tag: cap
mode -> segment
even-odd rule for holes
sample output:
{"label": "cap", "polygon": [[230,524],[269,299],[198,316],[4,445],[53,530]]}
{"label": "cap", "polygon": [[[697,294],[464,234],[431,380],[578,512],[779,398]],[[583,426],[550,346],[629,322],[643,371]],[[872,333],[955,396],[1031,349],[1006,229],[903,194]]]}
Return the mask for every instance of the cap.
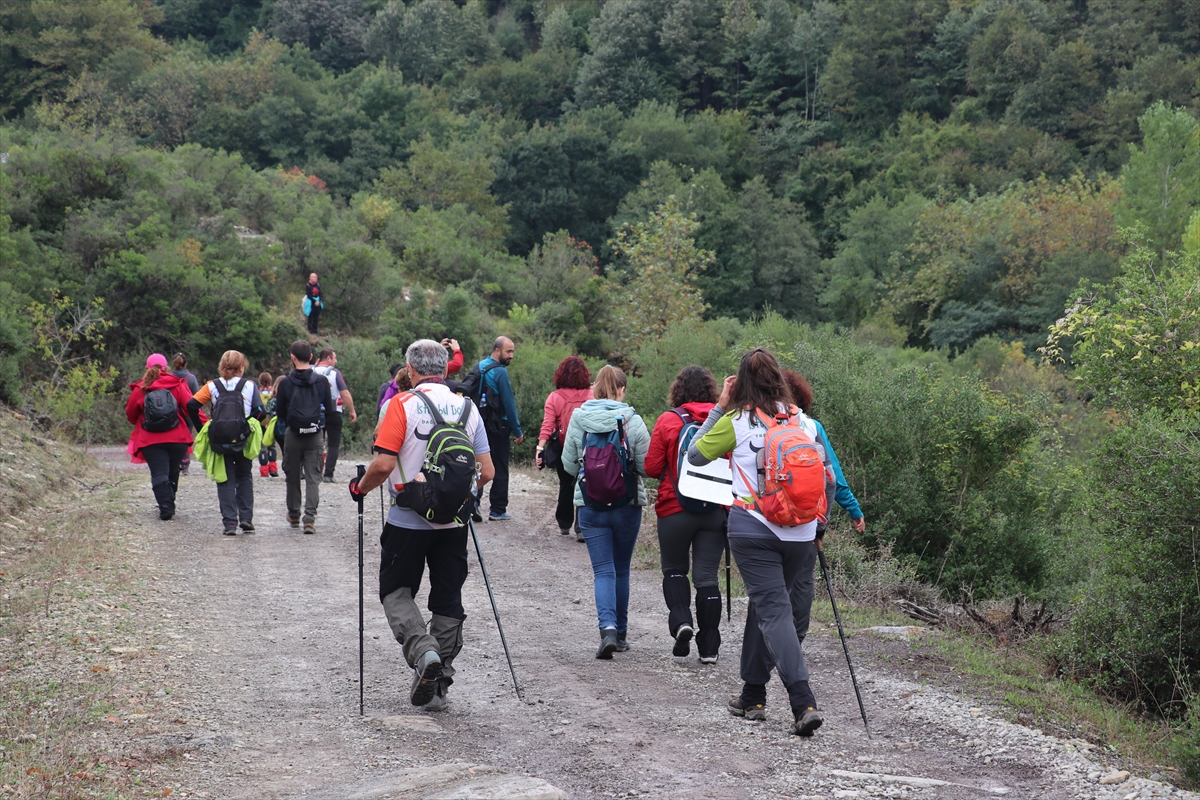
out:
{"label": "cap", "polygon": [[162,354],[154,353],[147,358],[146,363],[146,368],[148,369],[155,366],[166,369],[168,365],[167,359]]}

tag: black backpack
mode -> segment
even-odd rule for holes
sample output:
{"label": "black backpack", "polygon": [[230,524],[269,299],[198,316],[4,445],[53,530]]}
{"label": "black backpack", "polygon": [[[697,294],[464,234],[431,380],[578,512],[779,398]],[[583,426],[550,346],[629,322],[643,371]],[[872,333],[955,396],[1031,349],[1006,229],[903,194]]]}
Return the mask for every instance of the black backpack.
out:
{"label": "black backpack", "polygon": [[225,389],[220,380],[214,380],[213,384],[216,394],[213,400],[208,432],[210,446],[216,452],[227,454],[242,452],[250,435],[250,427],[244,409],[244,401],[243,390],[247,380],[241,377],[233,389]]}
{"label": "black backpack", "polygon": [[397,495],[394,502],[399,506],[409,508],[428,521],[437,524],[465,524],[476,478],[476,461],[473,443],[466,429],[472,407],[471,402],[464,402],[461,416],[453,423],[446,422],[432,401],[422,392],[411,392],[422,401],[435,420],[428,437],[423,465],[419,476],[406,484],[404,491]]}
{"label": "black backpack", "polygon": [[149,432],[165,432],[174,429],[180,421],[178,404],[171,389],[159,388],[146,392],[144,398],[142,427]]}
{"label": "black backpack", "polygon": [[477,363],[470,371],[464,381],[455,383],[451,389],[471,399],[479,410],[486,430],[489,434],[494,435],[500,432],[504,423],[504,410],[502,401],[498,398],[490,398],[484,378],[485,374],[501,365],[494,363],[481,371]]}
{"label": "black backpack", "polygon": [[286,429],[298,434],[313,434],[319,432],[324,426],[324,415],[322,409],[323,398],[314,379],[306,383],[296,380],[294,375],[289,377],[293,389],[289,399]]}

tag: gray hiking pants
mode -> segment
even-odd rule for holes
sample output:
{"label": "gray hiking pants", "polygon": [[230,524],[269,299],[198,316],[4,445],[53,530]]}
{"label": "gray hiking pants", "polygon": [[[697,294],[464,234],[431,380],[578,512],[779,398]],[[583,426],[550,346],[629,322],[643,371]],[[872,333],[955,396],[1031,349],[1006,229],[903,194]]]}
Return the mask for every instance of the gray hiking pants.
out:
{"label": "gray hiking pants", "polygon": [[751,684],[765,684],[769,680],[771,668],[775,667],[794,701],[801,682],[808,682],[809,673],[801,645],[808,629],[813,598],[816,551],[815,542],[785,542],[780,540],[730,536],[731,550],[747,589],[749,604],[740,665],[742,681]]}
{"label": "gray hiking pants", "polygon": [[224,528],[229,530],[237,527],[239,522],[251,523],[253,519],[253,482],[252,461],[246,458],[240,453],[224,454],[227,481],[216,484],[219,504]]}
{"label": "gray hiking pants", "polygon": [[300,515],[301,499],[301,466],[304,466],[304,503],[303,522],[315,522],[319,501],[320,483],[322,479],[321,458],[324,443],[322,433],[298,434],[288,429],[285,440],[283,469],[286,477],[286,503],[289,516],[294,517]]}

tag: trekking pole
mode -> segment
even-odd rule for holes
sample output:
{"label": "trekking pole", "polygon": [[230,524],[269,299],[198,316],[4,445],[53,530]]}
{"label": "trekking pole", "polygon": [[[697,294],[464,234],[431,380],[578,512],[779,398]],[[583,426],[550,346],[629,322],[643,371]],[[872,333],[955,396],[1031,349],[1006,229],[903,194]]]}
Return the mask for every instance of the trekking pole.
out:
{"label": "trekking pole", "polygon": [[[359,495],[358,502],[358,556],[359,578],[359,662],[360,716],[364,715],[364,499]],[[365,465],[359,463],[356,467],[358,481],[362,481],[366,471]]]}
{"label": "trekking pole", "polygon": [[478,537],[472,520],[468,516],[468,524],[475,546],[482,573],[493,610],[502,644],[504,649],[516,693],[520,699],[524,700],[522,692],[517,680],[513,663],[503,630],[494,595],[484,561]]}
{"label": "trekking pole", "polygon": [[831,602],[839,634],[847,662],[852,683],[866,731],[869,739],[871,738],[867,717],[851,660],[841,618],[835,600],[826,559],[823,549],[823,539],[817,539],[816,544],[818,557]]}
{"label": "trekking pole", "polygon": [[381,526],[386,524],[386,518],[384,494],[385,489],[385,485],[381,485],[380,490],[381,523]]}

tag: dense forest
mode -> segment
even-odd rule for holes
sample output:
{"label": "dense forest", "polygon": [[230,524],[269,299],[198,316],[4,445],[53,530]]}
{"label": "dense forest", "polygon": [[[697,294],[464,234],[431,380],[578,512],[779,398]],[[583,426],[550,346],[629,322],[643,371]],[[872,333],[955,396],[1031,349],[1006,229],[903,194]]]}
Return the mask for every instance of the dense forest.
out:
{"label": "dense forest", "polygon": [[83,443],[123,438],[122,393],[150,352],[186,351],[200,375],[210,375],[225,348],[245,351],[255,369],[281,370],[287,343],[302,336],[303,277],[319,272],[329,308],[322,319],[356,396],[367,402],[404,346],[418,336],[454,336],[475,356],[501,331],[518,341],[512,376],[526,427],[537,421],[556,361],[572,351],[631,370],[631,399],[649,420],[664,410],[669,377],[689,362],[729,371],[744,346],[766,344],[812,379],[822,417],[871,524],[860,543],[951,599],[1024,596],[1048,600],[1071,620],[1046,648],[1053,669],[1173,721],[1179,765],[1200,781],[1200,541],[1200,459],[1200,4],[1186,0],[236,0],[0,0],[0,399]]}

